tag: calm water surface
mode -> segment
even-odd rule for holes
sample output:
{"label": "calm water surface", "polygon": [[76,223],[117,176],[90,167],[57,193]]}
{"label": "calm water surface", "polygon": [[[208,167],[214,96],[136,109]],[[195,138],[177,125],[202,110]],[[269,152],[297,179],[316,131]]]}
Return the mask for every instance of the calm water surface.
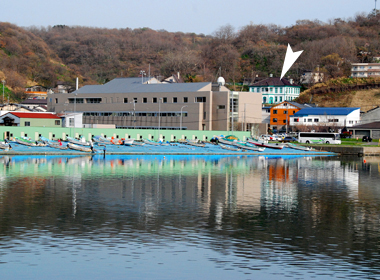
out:
{"label": "calm water surface", "polygon": [[0,158],[0,279],[309,279],[380,279],[380,158],[367,158],[365,164],[361,158],[314,157],[172,156],[118,156],[72,157],[15,156]]}

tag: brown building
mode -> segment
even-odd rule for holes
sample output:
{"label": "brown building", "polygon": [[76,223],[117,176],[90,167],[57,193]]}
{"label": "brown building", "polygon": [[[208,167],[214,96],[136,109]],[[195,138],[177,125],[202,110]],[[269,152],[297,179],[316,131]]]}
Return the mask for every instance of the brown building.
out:
{"label": "brown building", "polygon": [[231,92],[224,86],[209,82],[199,83],[160,83],[157,79],[139,78],[117,78],[103,85],[93,85],[85,86],[71,93],[56,93],[48,95],[48,110],[56,113],[75,112],[83,112],[83,124],[87,125],[100,124],[115,124],[116,128],[163,129],[212,130],[230,130],[233,122],[235,130],[247,130],[254,124],[261,123],[261,94],[254,94],[247,92]]}

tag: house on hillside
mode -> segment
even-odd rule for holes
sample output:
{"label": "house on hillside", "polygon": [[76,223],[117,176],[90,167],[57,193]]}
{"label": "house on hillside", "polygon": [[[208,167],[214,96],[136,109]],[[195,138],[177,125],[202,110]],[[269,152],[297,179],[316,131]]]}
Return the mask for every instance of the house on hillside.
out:
{"label": "house on hillside", "polygon": [[380,63],[352,63],[351,66],[351,77],[357,78],[370,77],[379,77],[380,75]]}
{"label": "house on hillside", "polygon": [[40,85],[34,85],[36,86],[27,87],[25,90],[25,94],[30,97],[35,97],[37,96],[46,98],[48,93],[48,88],[45,87]]}
{"label": "house on hillside", "polygon": [[23,112],[10,112],[5,114],[0,117],[0,126],[18,126],[25,127],[29,126],[38,127],[61,127],[61,118],[56,115],[57,114],[49,113]]}
{"label": "house on hillside", "polygon": [[314,108],[304,108],[300,110],[290,117],[290,126],[306,126],[311,128],[309,129],[324,127],[334,129],[338,129],[346,127],[351,127],[359,123],[360,123],[360,108],[338,107],[331,108],[329,107],[318,107]]}
{"label": "house on hillside", "polygon": [[284,101],[292,101],[298,97],[300,93],[300,86],[294,83],[292,79],[288,80],[284,78],[282,79],[275,77],[271,77],[254,83],[249,86],[249,92],[261,94],[262,96],[262,104],[276,104],[280,103]]}
{"label": "house on hillside", "polygon": [[46,112],[47,110],[47,99],[45,98],[28,98],[20,103],[21,105],[33,110],[42,112]]}
{"label": "house on hillside", "polygon": [[270,125],[271,129],[280,131],[284,126],[286,131],[288,125],[289,127],[289,123],[290,117],[302,109],[306,108],[310,108],[312,106],[305,104],[300,104],[296,102],[289,101],[285,101],[283,102],[272,107],[271,106],[270,113]]}
{"label": "house on hillside", "polygon": [[314,84],[318,83],[323,82],[324,77],[324,73],[316,71],[305,71],[300,78],[300,83],[303,84]]}

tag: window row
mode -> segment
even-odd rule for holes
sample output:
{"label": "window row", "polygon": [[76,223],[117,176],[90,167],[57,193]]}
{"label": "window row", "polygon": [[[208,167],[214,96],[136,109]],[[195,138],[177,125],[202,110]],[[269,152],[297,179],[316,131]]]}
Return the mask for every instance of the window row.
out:
{"label": "window row", "polygon": [[257,88],[252,88],[252,92],[258,92],[277,93],[285,93],[294,94],[298,94],[300,93],[300,89],[298,88],[292,88],[284,87],[286,88],[279,87],[281,88],[274,87],[276,88],[270,87],[265,87],[259,88],[259,87]]}
{"label": "window row", "polygon": [[[124,117],[133,116],[146,117],[157,117],[159,114],[158,112],[135,112],[131,111],[133,112],[85,112],[84,111],[83,116],[103,116]],[[160,112],[160,117],[180,117],[181,113],[179,112]],[[187,117],[189,113],[185,112],[182,112],[182,117]]]}

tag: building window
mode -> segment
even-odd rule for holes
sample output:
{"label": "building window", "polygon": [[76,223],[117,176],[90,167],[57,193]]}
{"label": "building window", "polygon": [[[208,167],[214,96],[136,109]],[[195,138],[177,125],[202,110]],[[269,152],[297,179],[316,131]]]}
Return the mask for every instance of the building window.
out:
{"label": "building window", "polygon": [[297,113],[295,112],[297,111],[293,110],[293,114]]}
{"label": "building window", "polygon": [[278,89],[276,87],[275,89],[275,93],[278,93]]}
{"label": "building window", "polygon": [[124,103],[128,103],[128,98],[124,98]]}
{"label": "building window", "polygon": [[137,98],[133,98],[133,102],[136,103],[137,103],[138,99],[137,101]]}
{"label": "building window", "polygon": [[183,100],[184,103],[188,103],[188,97],[184,97]]}
{"label": "building window", "polygon": [[206,111],[204,111],[203,118],[205,121],[206,119]]}
{"label": "building window", "polygon": [[167,97],[164,97],[163,99],[163,103],[167,103]]}
{"label": "building window", "polygon": [[277,114],[277,110],[273,110],[273,114]]}
{"label": "building window", "polygon": [[284,92],[283,91],[282,87],[281,89],[280,87],[280,93]]}
{"label": "building window", "polygon": [[74,118],[69,118],[69,127],[74,127]]}
{"label": "building window", "polygon": [[314,122],[319,122],[319,120],[320,119],[316,118],[315,117]]}
{"label": "building window", "polygon": [[273,123],[277,123],[277,118],[273,118]]}
{"label": "building window", "polygon": [[280,102],[282,102],[282,97],[279,97]]}
{"label": "building window", "polygon": [[283,120],[283,123],[286,124],[286,120]]}
{"label": "building window", "polygon": [[55,120],[55,125],[60,125],[60,120]]}
{"label": "building window", "polygon": [[295,118],[294,121],[295,122],[299,123],[297,122],[299,122],[299,118]]}
{"label": "building window", "polygon": [[143,103],[147,103],[147,98],[145,96],[143,99]]}
{"label": "building window", "polygon": [[286,110],[283,111],[284,114],[288,114],[288,111]]}
{"label": "building window", "polygon": [[308,119],[308,122],[312,122],[312,119]]}
{"label": "building window", "polygon": [[25,121],[25,126],[30,126],[30,122],[29,121]]}
{"label": "building window", "polygon": [[76,104],[80,103],[84,103],[84,99],[82,98],[69,98],[69,103],[74,103],[74,99],[75,101]]}
{"label": "building window", "polygon": [[205,103],[206,101],[206,97],[195,97],[195,102],[198,103]]}
{"label": "building window", "polygon": [[225,105],[217,105],[217,109],[225,109]]}
{"label": "building window", "polygon": [[55,103],[58,104],[58,98],[55,98]]}
{"label": "building window", "polygon": [[101,103],[101,98],[86,98],[86,103]]}
{"label": "building window", "polygon": [[173,97],[173,103],[177,103],[177,97]]}
{"label": "building window", "polygon": [[352,119],[350,122],[349,120],[349,124],[353,124],[353,123]]}
{"label": "building window", "polygon": [[153,103],[157,103],[157,97],[153,97],[152,101]]}
{"label": "building window", "polygon": [[278,102],[278,99],[276,95],[275,100],[275,102]]}

